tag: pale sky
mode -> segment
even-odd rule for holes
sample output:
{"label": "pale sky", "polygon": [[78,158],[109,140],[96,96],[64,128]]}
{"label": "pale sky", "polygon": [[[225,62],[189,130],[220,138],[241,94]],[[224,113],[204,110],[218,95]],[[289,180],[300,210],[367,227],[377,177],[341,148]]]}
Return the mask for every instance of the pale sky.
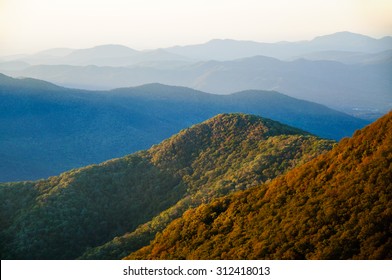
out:
{"label": "pale sky", "polygon": [[21,53],[30,53],[55,47],[86,48],[102,44],[122,44],[138,50],[172,46],[202,43],[215,38],[226,39],[249,40],[263,42],[309,40],[316,36],[329,34],[340,31],[349,31],[363,34],[378,38],[392,34],[392,0],[386,0],[182,0],[0,0],[0,56]]}

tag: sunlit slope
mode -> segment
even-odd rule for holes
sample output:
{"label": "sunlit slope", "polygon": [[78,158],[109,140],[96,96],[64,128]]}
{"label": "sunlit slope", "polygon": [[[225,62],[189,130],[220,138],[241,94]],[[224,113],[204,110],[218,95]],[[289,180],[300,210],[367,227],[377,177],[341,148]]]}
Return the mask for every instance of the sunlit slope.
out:
{"label": "sunlit slope", "polygon": [[344,139],[331,151],[263,185],[219,199],[186,212],[181,218],[174,221],[148,246],[126,257],[130,259],[319,259],[392,259],[392,245],[391,228],[392,212],[392,155],[391,151],[392,135],[392,112],[358,132],[350,139]]}

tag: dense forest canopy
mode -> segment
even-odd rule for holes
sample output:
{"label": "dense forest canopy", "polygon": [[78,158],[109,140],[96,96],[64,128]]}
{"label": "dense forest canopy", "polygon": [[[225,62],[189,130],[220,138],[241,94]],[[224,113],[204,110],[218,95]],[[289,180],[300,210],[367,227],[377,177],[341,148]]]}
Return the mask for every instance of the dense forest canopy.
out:
{"label": "dense forest canopy", "polygon": [[1,259],[33,259],[120,258],[148,244],[154,237],[156,233],[162,230],[174,219],[179,217],[188,209],[238,190],[244,190],[270,180],[292,168],[306,162],[331,148],[335,142],[318,138],[303,131],[271,120],[245,114],[222,114],[200,124],[184,130],[150,149],[99,164],[72,170],[63,174],[34,182],[8,183],[0,184]]}
{"label": "dense forest canopy", "polygon": [[172,222],[163,232],[158,234],[152,243],[138,251],[129,255],[126,259],[392,259],[392,228],[392,154],[391,150],[392,136],[392,112],[373,124],[358,132],[350,139],[344,139],[331,151],[265,184],[218,199],[185,212],[182,217]]}

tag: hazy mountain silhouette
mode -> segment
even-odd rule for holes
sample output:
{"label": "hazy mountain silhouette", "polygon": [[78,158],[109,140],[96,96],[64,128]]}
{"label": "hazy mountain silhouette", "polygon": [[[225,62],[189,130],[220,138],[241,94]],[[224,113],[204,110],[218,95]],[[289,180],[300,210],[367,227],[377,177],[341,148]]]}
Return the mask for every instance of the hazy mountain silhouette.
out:
{"label": "hazy mountain silhouette", "polygon": [[55,49],[50,49],[42,51],[39,52],[31,55],[20,55],[10,56],[4,57],[4,58],[6,62],[22,62],[33,65],[48,64],[56,64],[56,62],[58,62],[64,57],[75,51],[74,49],[64,48],[53,48]]}
{"label": "hazy mountain silhouette", "polygon": [[[122,45],[102,45],[91,48],[74,50],[70,49],[52,49],[37,53],[37,54],[17,57],[16,61],[7,59],[7,62],[20,62],[18,63],[24,62],[33,65],[61,65],[84,66],[94,65],[97,66],[124,66],[137,65],[141,63],[161,62],[165,62],[169,63],[173,61],[178,61],[190,63],[193,60],[179,55],[173,54],[161,49],[146,51],[138,51]],[[0,69],[4,69],[1,66],[0,64]]]}
{"label": "hazy mountain silhouette", "polygon": [[357,52],[374,53],[392,49],[392,37],[385,37],[381,39],[376,39],[366,36],[349,32],[340,32],[329,35],[320,36],[309,41],[289,42],[267,43],[261,43],[249,41],[225,40],[212,40],[204,44],[193,45],[180,47],[179,46],[166,49],[170,52],[189,57],[204,60],[231,60],[253,56],[260,55],[272,57],[280,59],[288,59],[299,56],[303,54],[322,51],[338,51]]}
{"label": "hazy mountain silhouette", "polygon": [[[31,55],[21,55],[5,57],[2,59],[6,61],[15,60],[21,60],[30,64],[47,64],[88,65],[115,66],[127,66],[139,61],[148,61],[150,56],[157,56],[153,61],[169,60],[179,61],[200,60],[217,60],[222,61],[239,59],[259,55],[272,57],[284,60],[289,60],[295,57],[305,57],[310,53],[327,52],[325,51],[343,52],[366,53],[371,54],[392,49],[392,37],[388,36],[380,39],[376,39],[359,34],[348,32],[338,32],[336,33],[317,37],[309,41],[266,43],[250,41],[243,41],[227,39],[214,39],[206,43],[194,45],[182,46],[178,46],[162,49],[143,51],[137,51],[128,47],[120,45],[103,45],[85,49],[76,49],[76,50],[64,48],[50,49]],[[121,57],[125,60],[122,64],[119,59]]]}
{"label": "hazy mountain silhouette", "polygon": [[[376,39],[364,35],[347,32],[340,32],[317,37],[309,41],[269,43],[261,43],[249,41],[223,40],[216,39],[203,44],[146,51],[137,51],[125,46],[117,45],[105,45],[81,50],[63,49],[48,50],[29,56],[5,57],[0,65],[0,72],[15,77],[29,77],[46,80],[62,86],[94,90],[111,89],[121,87],[137,86],[148,83],[159,83],[189,87],[200,90],[220,94],[225,94],[248,89],[275,90],[283,92],[293,97],[320,103],[353,115],[372,120],[387,112],[392,105],[390,92],[392,88],[389,76],[392,70],[392,36]],[[348,65],[338,65],[339,62]],[[325,61],[335,62],[329,64]]]}
{"label": "hazy mountain silhouette", "polygon": [[122,67],[72,66],[62,65],[48,66],[33,66],[17,71],[2,71],[16,76],[23,76],[46,80],[63,86],[88,89],[110,89],[120,87],[136,86],[156,82],[165,84],[185,86],[212,93],[225,94],[250,89],[274,90],[279,91],[294,97],[320,103],[351,114],[370,115],[371,118],[386,112],[392,107],[392,86],[390,76],[392,65],[389,55],[390,51],[373,56],[363,57],[363,65],[348,65],[332,61],[313,61],[301,59],[287,62],[268,57],[260,56],[224,62],[214,61],[203,62],[160,69],[146,66]]}
{"label": "hazy mountain silhouette", "polygon": [[327,51],[315,52],[301,55],[301,56],[293,58],[293,60],[303,58],[309,60],[321,60],[334,61],[343,63],[348,64],[360,64],[364,65],[375,64],[392,64],[392,50],[387,50],[382,52],[374,53],[349,52],[345,51]]}

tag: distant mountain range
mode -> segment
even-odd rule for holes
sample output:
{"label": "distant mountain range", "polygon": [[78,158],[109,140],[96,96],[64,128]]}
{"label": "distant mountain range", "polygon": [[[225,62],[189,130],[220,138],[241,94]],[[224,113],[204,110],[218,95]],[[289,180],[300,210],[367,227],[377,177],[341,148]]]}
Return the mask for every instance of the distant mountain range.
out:
{"label": "distant mountain range", "polygon": [[322,51],[318,52],[308,53],[304,55],[293,58],[293,60],[299,59],[303,59],[315,61],[321,61],[319,60],[328,61],[332,61],[339,62],[350,65],[358,64],[361,65],[372,65],[383,64],[387,65],[392,63],[392,49],[384,51],[375,53],[347,52],[349,51]]}
{"label": "distant mountain range", "polygon": [[138,51],[128,47],[120,45],[103,45],[85,49],[69,49],[63,48],[51,49],[31,55],[22,55],[2,57],[2,60],[9,61],[23,61],[33,65],[42,64],[59,65],[64,64],[82,66],[90,65],[103,66],[127,66],[143,62],[160,61],[205,61],[214,60],[223,61],[232,60],[261,55],[276,58],[282,60],[290,60],[294,58],[306,56],[311,53],[330,51],[334,51],[350,53],[374,54],[392,49],[392,37],[388,36],[380,39],[375,39],[364,35],[348,32],[340,32],[332,34],[317,37],[309,41],[265,43],[250,41],[244,41],[225,39],[215,39],[202,44],[183,46],[178,46],[162,49],[143,51]]}
{"label": "distant mountain range", "polygon": [[317,37],[309,41],[289,42],[267,43],[262,43],[250,41],[224,40],[215,39],[203,44],[179,47],[181,46],[165,49],[168,51],[176,54],[201,60],[222,60],[220,61],[232,60],[259,55],[272,57],[284,60],[289,60],[293,58],[315,52],[336,50],[335,51],[355,52],[368,53],[376,53],[392,49],[392,37],[390,36],[380,39],[376,39],[366,36],[349,32],[339,32],[333,34]]}
{"label": "distant mountain range", "polygon": [[[29,65],[62,65],[85,66],[91,65],[100,66],[122,67],[146,63],[159,62],[163,62],[167,63],[173,61],[193,62],[192,59],[168,52],[162,49],[146,51],[138,51],[122,45],[103,45],[85,49],[78,49],[74,50],[70,49],[51,49],[31,55],[12,56],[5,59],[6,63],[15,62],[23,62]],[[5,67],[0,63],[0,69]]]}
{"label": "distant mountain range", "polygon": [[[70,171],[58,176],[34,182],[0,184],[0,220],[2,224],[0,232],[0,249],[1,259],[72,259],[80,257],[87,258],[121,258],[126,256],[132,248],[136,250],[148,244],[160,230],[188,209],[235,191],[251,187],[273,178],[300,164],[305,162],[332,148],[333,141],[323,140],[297,129],[263,118],[240,114],[223,114],[185,130],[146,151],[139,152],[122,158],[108,161],[104,163]],[[121,240],[112,238],[135,231],[133,235],[125,235]],[[108,242],[104,247],[94,248]]]}
{"label": "distant mountain range", "polygon": [[344,139],[331,151],[274,179],[269,183],[241,192],[229,195],[185,212],[181,218],[174,221],[147,246],[130,255],[125,259],[339,259],[392,259],[392,241],[390,229],[392,216],[392,152],[390,143],[392,143],[392,112],[373,124],[358,132],[350,139]]}
{"label": "distant mountain range", "polygon": [[106,90],[122,87],[137,86],[149,83],[158,83],[187,87],[217,94],[224,94],[251,89],[268,90],[275,90],[293,97],[319,103],[355,116],[371,120],[378,118],[392,108],[392,83],[390,77],[392,70],[392,37],[377,39],[347,32],[342,32],[326,36],[318,37],[310,41],[297,42],[263,43],[228,40],[214,40],[205,44],[146,51],[137,51],[121,45],[105,45],[82,50],[56,49],[46,51],[30,56],[8,58],[0,64],[0,72],[15,77],[28,77],[45,80],[62,86],[92,90]]}
{"label": "distant mountain range", "polygon": [[146,149],[183,129],[212,117],[219,113],[236,112],[250,113],[274,119],[286,124],[297,127],[323,137],[337,140],[343,137],[352,135],[355,130],[365,126],[368,122],[341,113],[318,104],[292,98],[277,92],[257,91],[247,91],[226,95],[215,95],[180,87],[175,87],[153,84],[132,88],[126,88],[109,91],[87,91],[62,88],[43,81],[31,79],[14,79],[0,74],[0,152],[2,159],[0,166],[0,181],[31,180],[58,174],[66,170],[122,156],[142,149]]}
{"label": "distant mountain range", "polygon": [[296,60],[291,62],[287,62],[267,57],[258,56],[239,60],[223,62],[213,61],[200,63],[167,69],[147,67],[110,67],[55,65],[46,65],[32,66],[22,70],[8,72],[18,73],[18,76],[32,77],[49,81],[60,85],[77,88],[98,90],[139,85],[156,82],[165,84],[185,86],[208,92],[223,94],[250,89],[262,89],[279,91],[294,97],[320,103],[339,110],[352,114],[362,111],[366,114],[380,114],[389,110],[392,106],[392,83],[390,77],[392,69],[392,64],[350,65],[329,61]]}

